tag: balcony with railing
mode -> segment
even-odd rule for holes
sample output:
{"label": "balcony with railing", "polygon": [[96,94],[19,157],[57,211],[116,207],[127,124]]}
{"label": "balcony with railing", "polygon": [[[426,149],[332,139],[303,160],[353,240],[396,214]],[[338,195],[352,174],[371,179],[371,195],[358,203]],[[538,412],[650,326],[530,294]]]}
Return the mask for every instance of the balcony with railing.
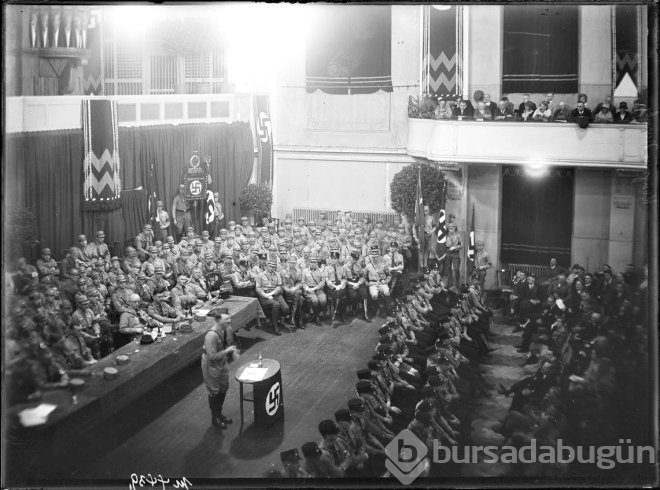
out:
{"label": "balcony with railing", "polygon": [[574,123],[563,123],[438,120],[408,118],[407,153],[412,156],[438,162],[560,165],[565,166],[644,169],[647,164],[647,124],[591,124],[584,130]]}
{"label": "balcony with railing", "polygon": [[174,94],[164,95],[80,96],[7,97],[6,102],[6,114],[5,129],[7,133],[56,130],[81,128],[81,100],[86,99],[110,99],[118,102],[118,126],[140,126],[164,124],[182,124],[245,121],[252,121],[252,94]]}

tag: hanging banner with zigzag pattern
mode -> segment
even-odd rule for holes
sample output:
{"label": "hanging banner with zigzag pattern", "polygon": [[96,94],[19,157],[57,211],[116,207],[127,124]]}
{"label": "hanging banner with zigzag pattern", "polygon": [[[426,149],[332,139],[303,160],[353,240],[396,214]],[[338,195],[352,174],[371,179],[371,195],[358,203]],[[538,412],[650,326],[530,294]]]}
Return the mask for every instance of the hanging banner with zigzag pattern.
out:
{"label": "hanging banner with zigzag pattern", "polygon": [[99,211],[112,210],[121,207],[120,195],[121,191],[121,186],[119,173],[120,165],[118,146],[118,134],[117,103],[109,100],[82,100],[82,120],[84,144],[83,177],[83,211]]}
{"label": "hanging banner with zigzag pattern", "polygon": [[87,65],[83,66],[83,89],[85,95],[101,95],[103,92],[102,75],[101,54],[101,39],[100,28],[97,23],[96,26],[87,30],[87,47],[91,52]]}
{"label": "hanging banner with zigzag pattern", "polygon": [[428,33],[428,48],[424,53],[424,76],[427,82],[427,89],[429,94],[438,95],[454,94],[458,93],[457,80],[457,14],[458,6],[453,5],[444,10],[440,10],[433,8],[429,8]]}

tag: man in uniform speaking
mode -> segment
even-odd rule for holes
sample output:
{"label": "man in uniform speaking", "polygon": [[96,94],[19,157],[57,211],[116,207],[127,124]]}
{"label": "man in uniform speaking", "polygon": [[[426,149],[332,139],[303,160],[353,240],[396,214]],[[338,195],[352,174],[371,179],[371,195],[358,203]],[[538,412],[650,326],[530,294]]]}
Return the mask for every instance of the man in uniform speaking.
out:
{"label": "man in uniform speaking", "polygon": [[212,415],[212,423],[216,428],[226,429],[228,424],[232,423],[231,419],[223,415],[222,408],[229,387],[228,372],[228,364],[229,358],[238,359],[240,350],[233,344],[234,339],[231,327],[231,318],[226,308],[215,308],[207,315],[214,318],[214,324],[206,334],[204,342],[201,364],[204,382],[209,393],[209,404]]}

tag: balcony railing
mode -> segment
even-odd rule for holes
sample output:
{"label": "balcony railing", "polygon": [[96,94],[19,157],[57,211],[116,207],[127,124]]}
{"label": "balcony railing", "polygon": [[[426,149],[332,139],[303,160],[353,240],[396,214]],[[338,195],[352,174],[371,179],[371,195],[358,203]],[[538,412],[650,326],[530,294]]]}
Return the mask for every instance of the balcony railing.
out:
{"label": "balcony railing", "polygon": [[493,163],[527,165],[531,164],[620,168],[645,168],[647,164],[647,124],[593,124],[583,130],[573,123],[557,123],[452,121],[417,119],[409,118],[408,123],[407,153],[412,156],[440,162]]}
{"label": "balcony railing", "polygon": [[172,95],[144,95],[99,97],[77,96],[12,97],[6,98],[6,133],[70,129],[81,128],[81,101],[85,99],[104,98],[118,101],[118,118],[120,126],[143,126],[148,125],[248,121],[252,121],[252,96],[248,94],[174,94]]}

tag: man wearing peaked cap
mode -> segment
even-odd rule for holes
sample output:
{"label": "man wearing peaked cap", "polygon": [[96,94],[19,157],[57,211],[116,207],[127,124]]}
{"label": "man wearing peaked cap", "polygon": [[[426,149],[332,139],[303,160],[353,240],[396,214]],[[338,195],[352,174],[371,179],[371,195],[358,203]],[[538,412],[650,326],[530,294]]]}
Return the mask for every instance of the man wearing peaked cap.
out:
{"label": "man wearing peaked cap", "polygon": [[339,263],[339,250],[333,249],[330,254],[329,262],[325,269],[325,282],[328,299],[332,309],[331,320],[335,320],[335,316],[338,312],[340,320],[344,323],[344,312],[346,305],[345,299],[346,295],[347,279],[345,275],[344,269]]}
{"label": "man wearing peaked cap", "polygon": [[391,276],[391,281],[389,285],[390,291],[394,292],[403,274],[404,266],[404,260],[403,256],[399,251],[399,244],[395,241],[391,241],[389,245],[389,252],[384,256],[383,260],[386,268],[388,269]]}
{"label": "man wearing peaked cap", "polygon": [[154,238],[152,225],[148,223],[143,226],[142,232],[138,234],[135,238],[136,249],[138,256],[141,261],[145,261],[148,256],[148,250],[153,244],[153,240]]}
{"label": "man wearing peaked cap", "polygon": [[365,282],[368,288],[371,297],[374,303],[378,302],[379,296],[383,297],[387,311],[391,311],[392,303],[390,295],[389,283],[391,278],[388,267],[386,268],[377,245],[372,245],[370,251],[370,256],[365,259],[366,266],[364,272]]}
{"label": "man wearing peaked cap", "polygon": [[323,272],[318,267],[318,260],[316,256],[311,256],[309,259],[309,266],[304,269],[302,278],[303,284],[303,297],[312,304],[314,315],[314,322],[318,324],[320,320],[320,315],[325,314],[325,310],[327,305],[327,298],[324,291],[325,283],[325,278]]}
{"label": "man wearing peaked cap", "polygon": [[281,473],[281,476],[285,478],[309,478],[310,475],[300,467],[300,463],[301,457],[297,448],[294,448],[280,453],[280,458],[284,468]]}
{"label": "man wearing peaked cap", "polygon": [[264,271],[256,277],[255,286],[255,291],[262,307],[265,311],[270,313],[271,323],[275,331],[276,335],[281,335],[280,329],[281,323],[280,314],[285,316],[289,314],[289,308],[282,295],[282,280],[280,274],[276,271],[277,263],[275,260],[269,260]]}
{"label": "man wearing peaked cap", "polygon": [[105,234],[103,230],[98,230],[95,234],[95,239],[93,242],[86,245],[84,252],[88,259],[93,260],[99,259],[103,261],[106,272],[110,266],[110,252],[108,246],[105,242]]}
{"label": "man wearing peaked cap", "polygon": [[305,458],[304,469],[307,474],[314,478],[336,478],[344,476],[344,472],[335,465],[332,457],[320,449],[316,442],[308,442],[302,445],[302,452]]}

